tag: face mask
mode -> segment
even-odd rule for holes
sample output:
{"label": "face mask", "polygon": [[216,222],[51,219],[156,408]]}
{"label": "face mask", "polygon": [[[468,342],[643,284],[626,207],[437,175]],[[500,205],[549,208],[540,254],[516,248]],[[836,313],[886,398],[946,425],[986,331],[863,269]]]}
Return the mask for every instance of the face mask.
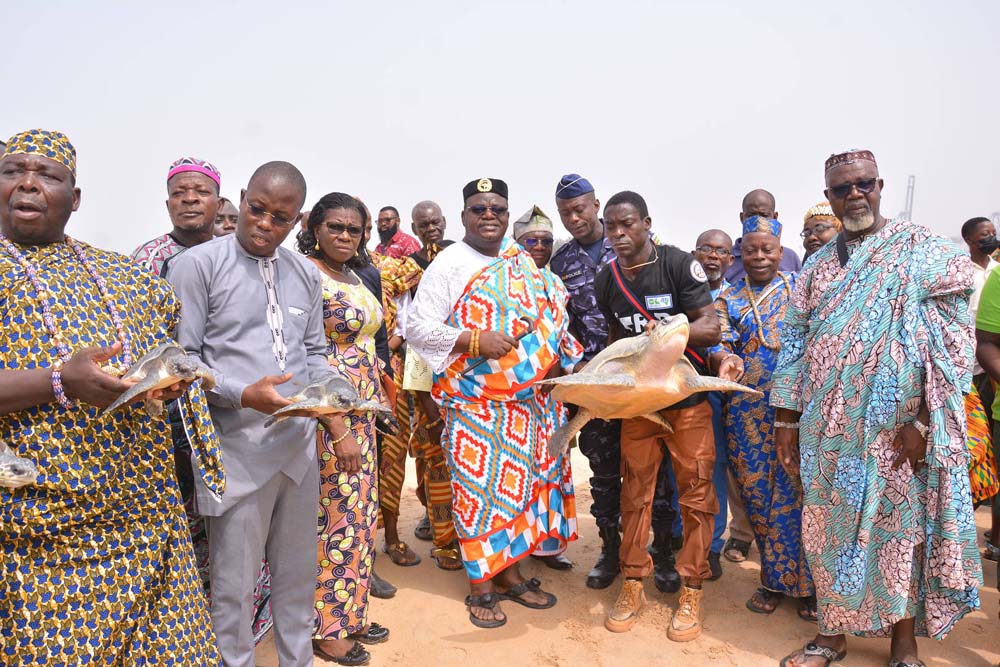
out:
{"label": "face mask", "polygon": [[990,255],[1000,247],[1000,243],[994,234],[983,238],[978,241],[977,245],[980,251],[985,254]]}

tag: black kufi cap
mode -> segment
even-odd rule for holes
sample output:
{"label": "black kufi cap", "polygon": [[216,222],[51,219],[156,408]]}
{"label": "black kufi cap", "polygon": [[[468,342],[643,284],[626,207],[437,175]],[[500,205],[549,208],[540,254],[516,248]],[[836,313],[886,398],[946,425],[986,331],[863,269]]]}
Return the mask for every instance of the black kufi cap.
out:
{"label": "black kufi cap", "polygon": [[499,179],[482,178],[469,182],[463,189],[463,201],[467,201],[472,195],[483,193],[494,193],[506,199],[508,198],[508,187],[506,183]]}

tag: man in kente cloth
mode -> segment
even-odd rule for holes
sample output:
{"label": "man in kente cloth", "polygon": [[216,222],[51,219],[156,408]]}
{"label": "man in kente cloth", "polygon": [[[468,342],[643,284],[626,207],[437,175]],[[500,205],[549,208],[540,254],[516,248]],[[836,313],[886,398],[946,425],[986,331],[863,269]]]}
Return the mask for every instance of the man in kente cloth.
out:
{"label": "man in kente cloth", "polygon": [[503,598],[537,610],[554,606],[556,597],[542,590],[538,579],[524,580],[517,563],[549,537],[565,543],[577,538],[574,499],[563,494],[564,453],[555,459],[547,454],[546,443],[555,426],[548,395],[533,383],[570,367],[581,358],[582,348],[567,332],[568,321],[563,301],[527,252],[504,235],[509,225],[508,188],[502,180],[483,178],[468,183],[463,190],[463,240],[443,250],[425,272],[407,317],[407,340],[434,371],[433,398],[445,408],[444,445],[452,482],[454,520],[471,593],[465,600],[473,625],[490,628],[502,626],[508,619],[497,603]]}
{"label": "man in kente cloth", "polygon": [[982,583],[969,483],[964,400],[971,384],[974,340],[967,309],[973,281],[971,262],[952,242],[906,220],[887,220],[880,215],[881,180],[874,155],[865,149],[832,155],[825,163],[826,195],[844,231],[817,251],[798,277],[782,324],[780,352],[769,399],[776,409],[778,455],[791,476],[801,474],[803,492],[802,545],[817,592],[819,632],[812,641],[780,662],[785,667],[822,667],[844,659],[848,634],[891,638],[889,665],[896,667],[920,666],[915,635],[943,639],[966,613],[979,607],[978,586]]}
{"label": "man in kente cloth", "polygon": [[[98,410],[114,402],[130,385],[119,377],[144,354],[170,340],[181,308],[169,285],[121,255],[95,248],[64,234],[68,220],[81,203],[76,181],[76,152],[66,136],[59,132],[32,130],[12,136],[0,161],[0,339],[0,438],[39,468],[37,483],[13,490],[0,487],[0,663],[43,665],[220,665],[205,598],[195,567],[190,537],[175,476],[167,417],[148,415],[140,402],[105,415]],[[178,399],[195,453],[195,460],[207,493],[215,499],[225,490],[217,442],[200,387],[178,385],[149,397]]]}

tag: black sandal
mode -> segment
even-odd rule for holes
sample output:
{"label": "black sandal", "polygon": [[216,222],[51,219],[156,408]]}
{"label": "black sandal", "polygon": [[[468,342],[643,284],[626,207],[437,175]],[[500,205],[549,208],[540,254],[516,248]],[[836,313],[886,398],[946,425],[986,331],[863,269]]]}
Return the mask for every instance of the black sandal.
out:
{"label": "black sandal", "polygon": [[919,660],[915,662],[904,662],[899,660],[895,658],[891,658],[888,664],[888,667],[926,667],[925,663]]}
{"label": "black sandal", "polygon": [[[830,664],[843,661],[847,654],[846,648],[842,651],[838,652],[829,647],[819,645],[814,642],[808,642],[801,651],[803,657],[807,658],[814,657],[821,657],[825,659],[826,663],[825,667],[829,667]],[[796,655],[792,654],[782,659],[780,663],[780,667],[788,667],[788,661]]]}
{"label": "black sandal", "polygon": [[313,649],[314,655],[322,659],[350,667],[363,665],[367,665],[371,656],[369,652],[363,648],[360,642],[356,641],[348,652],[342,657],[335,656],[323,649],[318,641],[313,640]]}
{"label": "black sandal", "polygon": [[[556,595],[540,590],[541,583],[537,578],[532,578],[521,582],[512,586],[506,591],[502,592],[498,592],[500,599],[509,600],[531,609],[547,609],[553,607],[557,601]],[[520,597],[527,591],[538,593],[548,598],[545,603],[532,603]]]}
{"label": "black sandal", "polygon": [[[767,615],[771,614],[776,610],[780,603],[785,598],[784,594],[776,592],[760,587],[755,592],[751,598],[747,600],[746,605],[747,609],[755,613]],[[759,598],[765,606],[760,606],[754,604],[754,600]],[[773,600],[774,604],[771,608],[767,608],[766,605],[770,604]]]}
{"label": "black sandal", "polygon": [[[726,542],[723,547],[722,553],[725,558],[731,562],[737,563],[744,562],[748,557],[751,546],[750,542],[743,541],[733,538],[729,538]],[[741,559],[734,558],[729,553],[735,551],[742,555]]]}
{"label": "black sandal", "polygon": [[367,645],[383,643],[388,640],[390,633],[389,629],[377,623],[373,622],[369,624],[367,631],[361,633],[349,634],[347,638],[355,640]]}
{"label": "black sandal", "polygon": [[817,622],[818,620],[817,599],[815,595],[800,598],[797,613],[800,619],[810,622]]}
{"label": "black sandal", "polygon": [[[468,595],[465,599],[465,604],[468,608],[477,607],[487,609],[492,611],[500,601],[501,597],[497,594],[492,592],[479,595]],[[481,628],[490,629],[500,627],[506,624],[507,618],[505,613],[501,619],[495,619],[490,620],[477,618],[470,610],[469,617],[471,622],[476,626]]]}

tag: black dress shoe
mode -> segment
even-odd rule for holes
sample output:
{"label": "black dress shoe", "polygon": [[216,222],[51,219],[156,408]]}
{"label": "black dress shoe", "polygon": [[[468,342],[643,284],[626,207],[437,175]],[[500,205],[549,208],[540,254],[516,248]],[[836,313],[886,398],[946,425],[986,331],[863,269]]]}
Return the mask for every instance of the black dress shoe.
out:
{"label": "black dress shoe", "polygon": [[340,665],[353,666],[367,665],[371,656],[369,652],[365,650],[361,644],[356,641],[349,651],[344,656],[339,657],[327,652],[318,641],[314,640],[313,645],[314,655],[324,660],[330,661]]}
{"label": "black dress shoe", "polygon": [[377,575],[373,568],[371,573],[370,582],[370,594],[376,598],[385,599],[390,599],[396,594],[397,588]]}
{"label": "black dress shoe", "polygon": [[366,632],[353,634],[349,634],[347,638],[361,642],[363,644],[375,644],[382,643],[388,640],[390,633],[389,629],[377,623],[373,622],[369,624]]}
{"label": "black dress shoe", "polygon": [[721,564],[721,554],[718,552],[710,551],[708,557],[708,561],[711,571],[711,576],[707,579],[710,581],[718,580],[723,574],[723,570]]}
{"label": "black dress shoe", "polygon": [[554,555],[541,555],[543,556],[532,555],[531,557],[541,562],[547,567],[556,570],[571,570],[574,563],[563,554],[556,554]]}

